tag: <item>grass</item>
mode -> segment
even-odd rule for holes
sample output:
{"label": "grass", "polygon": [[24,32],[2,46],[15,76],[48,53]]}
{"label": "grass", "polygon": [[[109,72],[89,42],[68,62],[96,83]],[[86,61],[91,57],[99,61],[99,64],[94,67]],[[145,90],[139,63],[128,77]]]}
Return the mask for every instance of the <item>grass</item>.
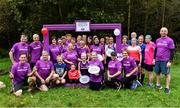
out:
{"label": "grass", "polygon": [[[102,91],[96,92],[97,91],[92,91],[86,88],[78,88],[74,89],[70,88],[55,88],[51,89],[47,92],[40,92],[38,91],[34,93],[36,94],[31,94],[26,91],[24,93],[22,97],[15,97],[14,95],[10,94],[9,93],[11,86],[10,79],[9,81],[8,75],[6,75],[0,76],[0,80],[4,82],[5,83],[7,87],[0,90],[0,107],[49,107],[47,106],[56,107],[109,107],[176,107],[180,106],[180,77],[179,73],[180,69],[180,64],[178,63],[177,63],[172,66],[171,72],[172,74],[171,87],[171,93],[169,94],[165,94],[163,89],[159,91],[154,88],[147,88],[146,86],[137,88],[136,90],[121,90],[119,91],[110,89],[106,89]],[[11,62],[7,59],[1,59],[0,62],[0,69],[9,69]],[[162,82],[163,87],[165,86],[164,83],[164,79],[163,77]]]}

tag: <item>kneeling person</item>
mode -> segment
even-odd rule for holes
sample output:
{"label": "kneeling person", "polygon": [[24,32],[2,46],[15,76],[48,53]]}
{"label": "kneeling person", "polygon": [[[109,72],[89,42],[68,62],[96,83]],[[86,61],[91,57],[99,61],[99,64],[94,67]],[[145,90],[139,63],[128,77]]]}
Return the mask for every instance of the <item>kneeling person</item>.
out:
{"label": "kneeling person", "polygon": [[54,64],[56,75],[57,73],[59,77],[57,81],[56,80],[56,84],[65,84],[66,82],[65,77],[67,74],[67,66],[63,61],[63,57],[59,55],[58,57],[57,55],[57,63]]}
{"label": "kneeling person", "polygon": [[10,76],[11,80],[12,78],[13,86],[13,92],[16,96],[20,96],[22,95],[22,91],[23,87],[24,86],[28,83],[29,83],[29,87],[28,91],[31,91],[33,86],[36,79],[37,78],[33,77],[33,74],[35,73],[31,72],[31,70],[30,66],[28,62],[26,62],[27,60],[26,54],[20,54],[19,61],[20,59],[20,61],[14,64],[13,65],[11,69]]}
{"label": "kneeling person", "polygon": [[108,73],[107,77],[108,75],[108,81],[106,82],[107,86],[114,88],[120,89],[122,87],[121,83],[122,77],[121,70],[122,72],[122,66],[120,61],[118,59],[117,61],[117,56],[116,52],[112,52],[111,55],[111,59],[109,63],[108,64],[108,70],[107,75]]}
{"label": "kneeling person", "polygon": [[49,55],[47,51],[43,51],[42,54],[42,60],[38,60],[35,66],[34,67],[33,71],[35,71],[35,74],[37,78],[37,81],[36,81],[38,88],[39,86],[40,91],[48,91],[48,87],[46,87],[54,83],[55,83],[58,78],[58,76],[59,75],[55,74],[53,63],[49,60],[48,59]]}
{"label": "kneeling person", "polygon": [[124,69],[124,73],[125,77],[122,79],[122,83],[123,83],[125,88],[135,89],[137,86],[136,79],[138,72],[137,74],[138,68],[138,67],[134,59],[133,58],[128,56],[128,54],[127,50],[125,50],[122,52],[123,56],[123,60],[121,61],[122,63],[122,65]]}

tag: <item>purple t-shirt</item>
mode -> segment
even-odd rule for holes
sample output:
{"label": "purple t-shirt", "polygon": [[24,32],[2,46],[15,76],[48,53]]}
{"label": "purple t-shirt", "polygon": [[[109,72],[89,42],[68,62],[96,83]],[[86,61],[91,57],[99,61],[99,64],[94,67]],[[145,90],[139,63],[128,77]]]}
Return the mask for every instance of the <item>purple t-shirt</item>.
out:
{"label": "purple t-shirt", "polygon": [[62,53],[65,53],[67,50],[68,46],[67,45],[63,45],[61,47],[62,49]]}
{"label": "purple t-shirt", "polygon": [[27,78],[29,72],[30,74],[31,70],[29,63],[27,63],[27,62],[22,64],[19,62],[18,62],[14,64],[13,65],[11,69],[11,71],[14,76],[13,83],[14,85],[22,82]]}
{"label": "purple t-shirt", "polygon": [[66,45],[68,46],[71,42],[71,40],[66,40]]}
{"label": "purple t-shirt", "polygon": [[105,44],[99,44],[99,45],[102,50],[104,54],[105,52]]}
{"label": "purple t-shirt", "polygon": [[100,72],[98,76],[94,75],[95,74],[90,74],[90,80],[93,82],[99,82],[97,83],[102,82],[103,78],[103,73],[102,72],[104,69],[103,63],[98,59],[94,60],[96,61],[92,60],[89,62],[89,66],[98,66],[100,68]]}
{"label": "purple t-shirt", "polygon": [[79,58],[80,56],[81,58],[81,54],[84,53],[88,54],[90,52],[88,47],[84,47],[82,48],[78,48],[77,50]]}
{"label": "purple t-shirt", "polygon": [[[108,64],[108,66],[109,74],[112,75],[116,74],[118,71],[122,71],[122,65],[120,61],[116,59],[117,60],[111,60]],[[121,74],[115,78],[119,79],[117,80],[121,80],[122,78],[122,74]]]}
{"label": "purple t-shirt", "polygon": [[32,42],[30,45],[30,49],[31,59],[31,63],[35,63],[40,59],[42,50],[42,45],[40,41],[36,42]]}
{"label": "purple t-shirt", "polygon": [[[128,74],[132,72],[132,70],[134,70],[137,66],[136,62],[135,61],[132,57],[127,57],[129,58],[123,58],[122,62],[121,60],[122,65],[124,68],[125,75],[126,74]],[[137,72],[135,72],[134,75],[137,75]]]}
{"label": "purple t-shirt", "polygon": [[28,56],[29,49],[29,45],[26,43],[19,42],[19,43],[14,44],[12,48],[11,47],[11,52],[13,52],[13,57],[15,62],[19,62],[20,53],[21,55],[22,53],[27,55]]}
{"label": "purple t-shirt", "polygon": [[91,45],[90,48],[91,52],[96,52],[98,54],[102,54],[100,55],[104,54],[104,52],[102,48],[102,47],[94,45]]}
{"label": "purple t-shirt", "polygon": [[58,55],[61,55],[61,50],[59,46],[57,45],[50,45],[49,48],[51,59],[52,62],[55,63],[57,61],[56,58]]}
{"label": "purple t-shirt", "polygon": [[[67,51],[63,54],[63,58],[71,62],[72,62],[77,65],[78,54],[77,53],[74,49],[73,51]],[[69,68],[70,65],[71,64],[67,64]]]}
{"label": "purple t-shirt", "polygon": [[35,66],[39,75],[45,80],[50,74],[53,69],[54,71],[54,67],[52,62],[50,61],[39,60],[37,61]]}
{"label": "purple t-shirt", "polygon": [[121,52],[126,49],[127,49],[129,45],[127,44],[121,44]]}
{"label": "purple t-shirt", "polygon": [[80,45],[81,44],[77,43],[75,45],[78,50],[80,47]]}
{"label": "purple t-shirt", "polygon": [[169,61],[170,59],[170,49],[174,49],[175,48],[174,43],[174,42],[170,37],[166,36],[167,37],[162,37],[157,39],[156,42],[156,46],[157,50],[156,55],[156,61]]}

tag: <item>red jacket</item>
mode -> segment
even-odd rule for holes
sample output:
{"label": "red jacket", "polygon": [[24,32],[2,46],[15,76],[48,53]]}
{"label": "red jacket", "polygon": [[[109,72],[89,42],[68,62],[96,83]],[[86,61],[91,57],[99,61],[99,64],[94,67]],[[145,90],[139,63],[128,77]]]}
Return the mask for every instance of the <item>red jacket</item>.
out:
{"label": "red jacket", "polygon": [[80,75],[78,70],[69,70],[68,73],[68,78],[72,80],[76,80],[79,79]]}

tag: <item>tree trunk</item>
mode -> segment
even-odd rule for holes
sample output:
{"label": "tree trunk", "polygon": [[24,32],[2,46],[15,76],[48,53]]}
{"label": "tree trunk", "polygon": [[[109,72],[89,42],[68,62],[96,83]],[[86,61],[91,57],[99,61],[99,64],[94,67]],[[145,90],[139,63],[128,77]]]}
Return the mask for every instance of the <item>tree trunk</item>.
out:
{"label": "tree trunk", "polygon": [[128,36],[130,36],[130,23],[131,19],[130,21],[131,17],[131,0],[128,0],[128,7],[129,5],[128,10]]}
{"label": "tree trunk", "polygon": [[163,6],[162,17],[162,28],[164,26],[165,18],[165,12],[166,0],[163,0],[163,4],[162,8]]}
{"label": "tree trunk", "polygon": [[147,32],[147,28],[148,16],[148,0],[145,0],[145,15],[144,28],[144,34],[145,36]]}
{"label": "tree trunk", "polygon": [[[58,7],[59,20],[60,23],[63,23],[63,18],[62,11],[62,7],[61,2],[63,1],[58,1],[58,4],[57,9]],[[63,4],[63,3],[62,2],[62,4]]]}

